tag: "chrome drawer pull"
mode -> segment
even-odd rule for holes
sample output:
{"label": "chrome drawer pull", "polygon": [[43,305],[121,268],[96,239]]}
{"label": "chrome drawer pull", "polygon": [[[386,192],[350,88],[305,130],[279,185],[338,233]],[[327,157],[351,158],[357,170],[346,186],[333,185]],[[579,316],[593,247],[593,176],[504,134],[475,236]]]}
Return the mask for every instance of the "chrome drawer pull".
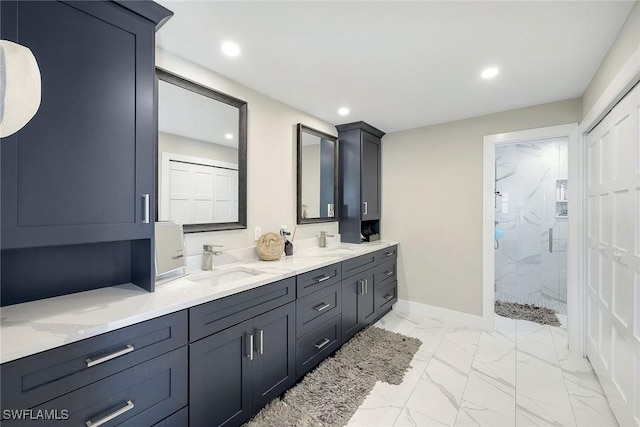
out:
{"label": "chrome drawer pull", "polygon": [[368,294],[368,279],[364,279],[365,289],[364,293],[367,294]]}
{"label": "chrome drawer pull", "polygon": [[246,351],[247,349],[246,357],[250,359],[251,360],[253,360],[253,347],[254,345],[253,334],[247,334],[249,335],[245,337],[245,339],[248,338],[249,340],[248,346],[247,344],[246,347]]}
{"label": "chrome drawer pull", "polygon": [[388,257],[394,255],[394,252],[389,252],[385,253],[385,256]]}
{"label": "chrome drawer pull", "polygon": [[322,303],[314,307],[313,308],[313,309],[319,312],[320,312],[330,307],[331,305],[327,303]]}
{"label": "chrome drawer pull", "polygon": [[130,400],[128,400],[125,406],[115,411],[110,414],[100,418],[94,421],[90,420],[86,421],[85,423],[87,427],[97,427],[104,424],[113,419],[129,411],[130,410],[134,409],[134,403]]}
{"label": "chrome drawer pull", "polygon": [[393,298],[393,295],[391,294],[387,294],[383,297],[385,300],[389,300]]}
{"label": "chrome drawer pull", "polygon": [[258,351],[260,355],[264,354],[264,330],[262,329],[258,329],[259,342],[258,347]]}
{"label": "chrome drawer pull", "polygon": [[394,274],[393,270],[388,270],[390,271],[386,271],[385,274],[388,276],[392,276]]}
{"label": "chrome drawer pull", "polygon": [[325,281],[331,278],[331,276],[323,275],[325,276],[320,276],[313,279],[318,283]]}
{"label": "chrome drawer pull", "polygon": [[365,293],[364,283],[364,279],[360,279],[359,281],[358,279],[359,288],[359,292],[357,292],[361,295],[364,295]]}
{"label": "chrome drawer pull", "polygon": [[88,358],[85,360],[88,368],[102,363],[118,357],[131,352],[134,351],[134,347],[131,345],[126,345],[125,349],[120,350],[102,357],[98,358],[94,360],[90,358]]}
{"label": "chrome drawer pull", "polygon": [[150,221],[150,198],[149,194],[144,194],[142,195],[143,205],[143,217],[142,222],[145,223],[149,223]]}
{"label": "chrome drawer pull", "polygon": [[324,338],[321,342],[314,345],[317,349],[321,349],[327,345],[330,341],[330,339],[326,338]]}

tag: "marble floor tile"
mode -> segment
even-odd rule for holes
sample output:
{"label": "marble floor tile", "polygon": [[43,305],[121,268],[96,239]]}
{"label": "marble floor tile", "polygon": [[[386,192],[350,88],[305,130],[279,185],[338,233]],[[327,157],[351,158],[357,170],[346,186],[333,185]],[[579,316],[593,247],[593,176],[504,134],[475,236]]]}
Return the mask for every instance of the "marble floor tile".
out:
{"label": "marble floor tile", "polygon": [[408,335],[422,321],[422,317],[396,310],[392,310],[386,315],[373,325],[390,331]]}
{"label": "marble floor tile", "polygon": [[495,411],[490,407],[486,407],[479,404],[473,403],[463,400],[455,423],[455,427],[464,427],[477,426],[481,427],[490,426],[502,427],[515,425],[515,399],[513,399],[513,405],[510,406],[511,411],[511,415],[507,415],[501,411]]}
{"label": "marble floor tile", "polygon": [[467,378],[466,374],[434,356],[429,363],[422,377],[418,382],[407,402],[405,407],[411,410],[424,415],[445,425],[452,426],[456,419]]}
{"label": "marble floor tile", "polygon": [[391,404],[388,400],[374,393],[370,393],[349,421],[347,426],[352,427],[375,427],[392,426],[400,414],[404,405],[400,404],[396,405]]}
{"label": "marble floor tile", "polygon": [[514,418],[516,400],[515,395],[515,369],[512,371],[505,370],[482,362],[474,361],[466,386],[463,396],[463,402],[466,402],[466,408],[465,412],[470,412],[470,408],[479,408],[487,413],[487,417],[495,418],[500,417]]}
{"label": "marble floor tile", "polygon": [[405,407],[398,417],[393,427],[432,427],[449,426],[449,424],[442,423],[440,420],[433,418],[417,409]]}
{"label": "marble floor tile", "polygon": [[393,310],[375,326],[417,337],[423,341],[400,385],[377,383],[348,425],[352,427],[465,426],[594,426],[615,427],[617,424],[600,384],[588,360],[572,353],[568,350],[566,329],[496,316],[494,331],[478,331],[458,327],[437,319],[422,317]]}

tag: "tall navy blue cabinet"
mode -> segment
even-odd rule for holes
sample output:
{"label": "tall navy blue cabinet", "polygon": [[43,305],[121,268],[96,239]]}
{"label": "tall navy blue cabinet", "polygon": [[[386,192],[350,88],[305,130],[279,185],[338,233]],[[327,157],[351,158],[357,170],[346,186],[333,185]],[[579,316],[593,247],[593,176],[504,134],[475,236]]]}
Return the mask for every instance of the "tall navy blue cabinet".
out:
{"label": "tall navy blue cabinet", "polygon": [[340,232],[342,241],[352,243],[360,243],[363,236],[366,241],[374,240],[380,231],[381,203],[381,139],[385,133],[366,123],[361,121],[352,123],[337,125],[339,144],[339,185],[340,191],[339,204]]}
{"label": "tall navy blue cabinet", "polygon": [[170,11],[151,1],[4,1],[0,3],[1,37],[29,47],[38,61],[42,80],[42,102],[37,114],[22,130],[1,140],[1,249],[2,306],[11,304],[106,286],[132,282],[152,292],[154,286],[153,235],[155,196],[156,121],[154,56],[155,30],[171,16]]}

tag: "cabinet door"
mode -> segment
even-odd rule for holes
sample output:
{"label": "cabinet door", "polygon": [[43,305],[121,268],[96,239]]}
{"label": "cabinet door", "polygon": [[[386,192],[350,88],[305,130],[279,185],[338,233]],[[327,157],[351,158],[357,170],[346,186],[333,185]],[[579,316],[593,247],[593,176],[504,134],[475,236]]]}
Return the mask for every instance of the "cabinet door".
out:
{"label": "cabinet door", "polygon": [[291,303],[254,318],[254,370],[253,389],[254,402],[253,411],[256,412],[274,398],[290,387],[295,382],[295,303]]}
{"label": "cabinet door", "polygon": [[364,293],[358,294],[358,321],[362,327],[366,326],[374,319],[376,314],[375,297],[375,291],[374,274],[372,270],[370,270],[362,274],[362,280],[364,280]]}
{"label": "cabinet door", "polygon": [[189,425],[193,427],[206,426],[240,425],[252,415],[251,395],[253,367],[253,350],[250,344],[249,335],[252,329],[253,321],[249,320],[212,335],[190,345],[190,357],[189,388],[190,392],[189,411]]}
{"label": "cabinet door", "polygon": [[362,178],[361,186],[362,192],[361,196],[362,200],[362,220],[367,220],[380,219],[380,166],[381,162],[380,155],[380,140],[374,136],[366,132],[362,132],[362,137],[361,180]]}
{"label": "cabinet door", "polygon": [[361,275],[356,275],[342,280],[342,328],[343,342],[345,342],[355,335],[360,329],[358,318],[358,311],[359,305],[358,298],[363,288],[363,283]]}
{"label": "cabinet door", "polygon": [[1,141],[2,249],[151,238],[153,220],[145,224],[146,203],[154,207],[154,25],[112,2],[2,1],[2,37],[29,47],[38,61],[42,82],[42,101],[36,116],[21,130]]}

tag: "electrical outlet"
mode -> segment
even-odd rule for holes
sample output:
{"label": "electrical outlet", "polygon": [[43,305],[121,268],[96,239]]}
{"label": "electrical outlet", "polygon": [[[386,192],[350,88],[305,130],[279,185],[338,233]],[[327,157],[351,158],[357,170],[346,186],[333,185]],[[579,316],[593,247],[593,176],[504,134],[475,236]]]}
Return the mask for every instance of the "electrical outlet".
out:
{"label": "electrical outlet", "polygon": [[262,234],[261,228],[260,226],[256,226],[254,229],[254,240],[258,240]]}

